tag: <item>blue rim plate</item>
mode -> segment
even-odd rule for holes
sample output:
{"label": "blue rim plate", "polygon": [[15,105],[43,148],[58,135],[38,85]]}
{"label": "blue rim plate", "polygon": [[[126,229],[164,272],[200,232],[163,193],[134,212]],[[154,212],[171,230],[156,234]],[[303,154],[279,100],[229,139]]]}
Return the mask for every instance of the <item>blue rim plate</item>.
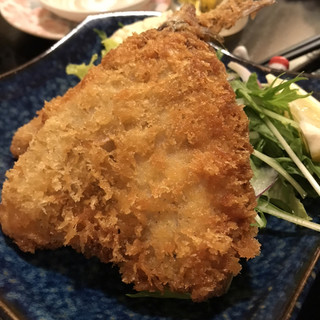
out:
{"label": "blue rim plate", "polygon": [[[66,319],[134,319],[144,320],[195,319],[216,320],[234,319],[271,320],[295,318],[311,285],[320,267],[318,262],[320,239],[319,234],[270,217],[268,227],[260,232],[258,238],[262,245],[261,255],[253,260],[242,262],[243,268],[241,274],[233,280],[228,293],[222,297],[196,304],[188,300],[176,300],[143,298],[135,299],[127,297],[126,293],[132,292],[132,287],[122,283],[116,267],[101,263],[96,259],[88,259],[68,248],[63,248],[53,251],[39,251],[34,254],[23,253],[5,236],[0,232],[0,318],[9,319],[31,319],[35,320]],[[157,14],[153,12],[125,12],[127,13],[106,14],[89,18],[42,56],[13,72],[2,76],[0,80],[0,180],[1,186],[5,178],[5,171],[11,167],[14,161],[9,150],[12,136],[16,129],[33,118],[35,114],[42,106],[43,102],[63,93],[78,82],[75,78],[66,75],[65,66],[69,63],[79,63],[90,60],[92,53],[100,51],[100,41],[93,30],[95,28],[106,31],[109,36],[122,24],[127,24]],[[319,92],[320,78],[313,77],[301,84],[308,90]],[[311,201],[305,204],[310,215],[314,215],[320,202]],[[242,62],[261,75],[268,71],[247,62]],[[229,55],[224,55],[225,63],[237,59]]]}

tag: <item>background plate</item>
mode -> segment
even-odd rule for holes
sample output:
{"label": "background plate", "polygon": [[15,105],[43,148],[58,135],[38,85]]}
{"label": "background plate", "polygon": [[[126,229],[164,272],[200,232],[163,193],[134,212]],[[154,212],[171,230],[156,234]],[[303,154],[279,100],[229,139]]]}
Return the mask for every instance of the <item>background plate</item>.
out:
{"label": "background plate", "polygon": [[[29,34],[39,37],[54,40],[59,40],[71,31],[75,27],[77,26],[78,22],[62,18],[43,7],[39,1],[35,0],[0,0],[0,11],[5,20],[11,25],[16,28]],[[139,10],[145,10],[164,11],[169,9],[172,0],[150,0]]]}
{"label": "background plate", "polygon": [[[229,291],[225,296],[197,304],[184,300],[148,299],[129,299],[125,294],[133,291],[131,287],[122,283],[116,267],[100,263],[97,259],[87,259],[68,248],[51,251],[40,251],[35,254],[22,253],[11,241],[0,232],[0,287],[1,305],[0,318],[9,319],[78,319],[112,319],[163,320],[176,319],[195,320],[258,319],[271,320],[295,318],[320,266],[316,263],[319,255],[320,237],[318,233],[298,227],[271,217],[268,224],[268,228],[260,232],[259,239],[262,245],[261,255],[253,260],[243,262],[243,269],[240,275],[234,279]],[[36,111],[42,107],[44,101],[64,93],[69,87],[78,83],[76,79],[65,74],[65,66],[69,63],[88,62],[93,52],[100,52],[100,42],[93,29],[97,28],[106,31],[109,36],[118,28],[119,23],[127,24],[156,13],[134,13],[107,14],[94,18],[88,19],[41,58],[29,64],[28,67],[0,78],[0,183],[3,184],[5,171],[12,166],[14,161],[9,151],[12,136],[16,129],[34,117]],[[301,83],[307,90],[315,89],[319,91],[320,83],[319,77]],[[320,203],[310,202],[305,205],[312,216]],[[248,65],[262,77],[265,72],[256,66]],[[225,55],[225,62],[233,58]]]}

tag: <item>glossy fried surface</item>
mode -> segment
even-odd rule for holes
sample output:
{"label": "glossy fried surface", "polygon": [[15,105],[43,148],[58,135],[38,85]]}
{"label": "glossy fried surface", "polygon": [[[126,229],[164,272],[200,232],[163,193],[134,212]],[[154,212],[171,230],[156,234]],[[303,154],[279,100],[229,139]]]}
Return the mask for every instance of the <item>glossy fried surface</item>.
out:
{"label": "glossy fried surface", "polygon": [[204,42],[188,31],[173,32],[166,29],[161,31],[153,30],[131,37],[104,58],[101,65],[92,69],[83,81],[64,95],[48,102],[33,121],[36,126],[30,143],[21,154],[13,169],[7,172],[7,180],[3,186],[0,219],[3,232],[11,237],[22,250],[31,252],[43,248],[54,248],[69,245],[88,256],[97,256],[104,262],[111,262],[119,266],[124,283],[133,283],[137,290],[162,291],[166,289],[176,292],[190,293],[193,301],[201,301],[209,297],[223,294],[231,278],[241,270],[240,258],[251,258],[258,254],[259,246],[254,237],[257,231],[251,224],[254,220],[255,195],[249,182],[252,174],[249,162],[251,150],[248,135],[248,121],[241,106],[236,105],[234,93],[227,81],[224,65],[218,60],[214,51]]}

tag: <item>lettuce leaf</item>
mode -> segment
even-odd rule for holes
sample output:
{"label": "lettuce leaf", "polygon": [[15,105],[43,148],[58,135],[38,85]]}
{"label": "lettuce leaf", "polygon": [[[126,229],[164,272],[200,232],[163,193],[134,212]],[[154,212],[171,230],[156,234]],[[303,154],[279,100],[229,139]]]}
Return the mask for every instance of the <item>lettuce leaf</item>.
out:
{"label": "lettuce leaf", "polygon": [[97,29],[94,29],[95,32],[99,37],[104,49],[101,50],[100,55],[100,56],[96,53],[93,54],[89,63],[88,64],[84,63],[80,64],[68,64],[66,68],[66,73],[69,75],[73,75],[77,77],[78,77],[81,81],[88,72],[95,64],[95,63],[105,55],[111,50],[115,48],[120,44],[110,38],[108,38],[105,32]]}
{"label": "lettuce leaf", "polygon": [[68,64],[66,68],[66,73],[69,75],[73,75],[77,76],[81,81],[94,64],[94,63],[98,58],[98,54],[94,54],[88,64],[83,63],[81,64]]}

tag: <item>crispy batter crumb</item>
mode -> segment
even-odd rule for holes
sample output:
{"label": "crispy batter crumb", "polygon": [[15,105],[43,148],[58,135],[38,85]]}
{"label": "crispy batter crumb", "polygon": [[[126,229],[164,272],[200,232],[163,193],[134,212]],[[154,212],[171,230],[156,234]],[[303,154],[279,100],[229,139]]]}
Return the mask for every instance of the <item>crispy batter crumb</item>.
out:
{"label": "crispy batter crumb", "polygon": [[153,30],[131,37],[105,57],[100,65],[91,69],[83,81],[64,95],[46,103],[33,122],[36,126],[30,143],[21,154],[13,169],[9,170],[3,187],[0,220],[3,231],[12,238],[22,250],[31,252],[43,248],[55,248],[68,245],[88,256],[97,256],[104,262],[111,262],[118,265],[124,282],[134,284],[136,290],[188,292],[195,302],[223,294],[232,277],[238,274],[241,268],[239,258],[252,258],[259,253],[259,245],[255,237],[258,230],[250,225],[254,220],[255,195],[249,181],[252,175],[249,160],[251,150],[248,134],[248,120],[241,106],[236,104],[235,95],[227,81],[224,65],[218,60],[214,51],[204,42],[188,31],[173,32],[165,28],[161,31]]}

